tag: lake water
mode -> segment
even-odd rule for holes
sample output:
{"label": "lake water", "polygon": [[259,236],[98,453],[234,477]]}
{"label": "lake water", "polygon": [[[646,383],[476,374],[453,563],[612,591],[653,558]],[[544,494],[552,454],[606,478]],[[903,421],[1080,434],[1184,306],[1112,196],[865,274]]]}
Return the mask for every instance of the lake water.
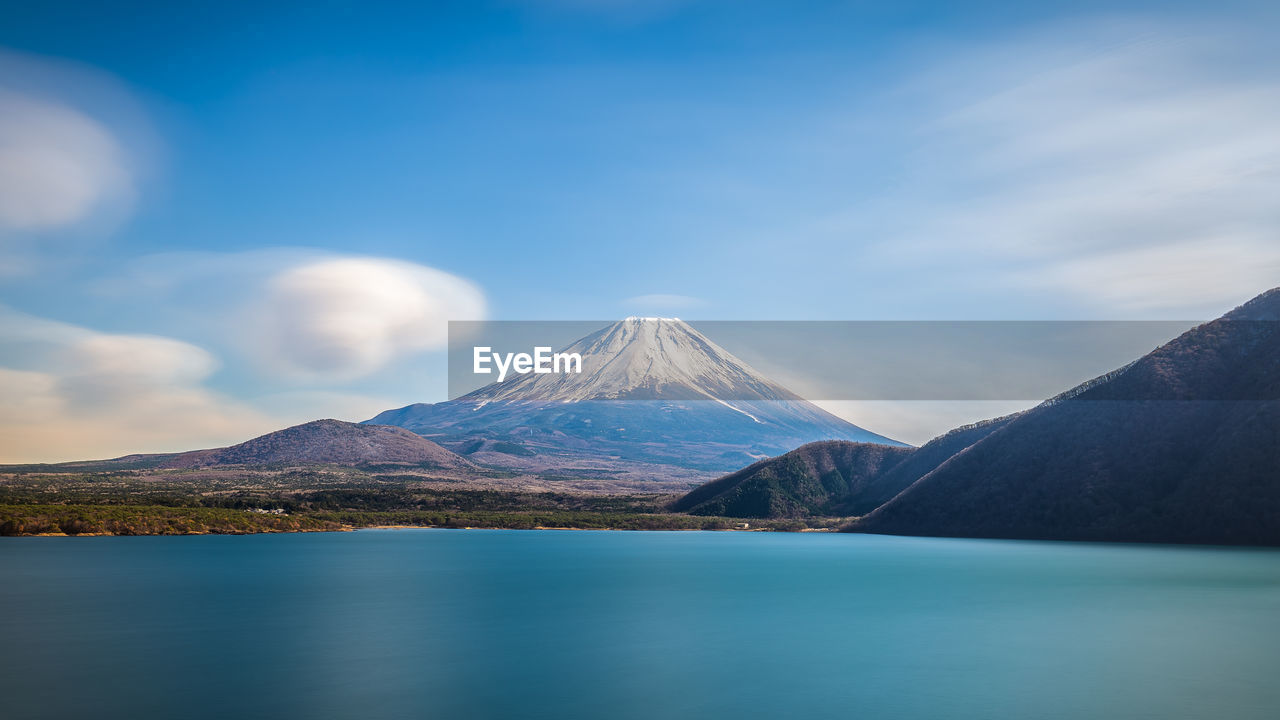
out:
{"label": "lake water", "polygon": [[1278,718],[1280,710],[1280,551],[768,533],[374,530],[346,533],[240,536],[0,539],[0,715],[7,717],[187,718],[688,717],[1044,718]]}

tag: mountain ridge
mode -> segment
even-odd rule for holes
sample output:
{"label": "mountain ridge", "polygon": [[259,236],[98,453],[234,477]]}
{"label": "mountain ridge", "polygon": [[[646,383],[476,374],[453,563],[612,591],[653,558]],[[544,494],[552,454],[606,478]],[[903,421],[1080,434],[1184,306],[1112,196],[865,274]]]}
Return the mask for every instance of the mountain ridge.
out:
{"label": "mountain ridge", "polygon": [[171,453],[135,453],[111,459],[6,466],[16,468],[30,468],[107,470],[133,468],[167,470],[203,469],[236,466],[248,467],[290,465],[317,465],[322,464],[356,466],[367,464],[402,464],[466,474],[479,469],[473,463],[427,439],[401,428],[353,423],[332,419],[320,419],[270,432],[230,446]]}
{"label": "mountain ridge", "polygon": [[352,423],[323,418],[262,435],[238,444],[222,448],[181,453],[162,463],[162,467],[202,467],[234,465],[298,464],[328,464],[351,465],[367,463],[400,463],[435,466],[444,469],[474,469],[473,465],[465,459],[429,440],[400,428]]}
{"label": "mountain ridge", "polygon": [[1280,420],[1280,288],[1261,295],[1216,320],[1199,325],[1125,367],[1091,380],[1009,420],[1001,429],[950,458],[848,529],[856,532],[977,537],[1240,544],[1280,544]]}
{"label": "mountain ridge", "polygon": [[691,514],[751,518],[795,518],[813,515],[826,516],[848,516],[867,511],[863,490],[870,479],[901,462],[914,451],[910,448],[842,441],[820,441],[807,444],[778,457],[766,459],[694,489],[671,505],[671,510]]}
{"label": "mountain ridge", "polygon": [[828,516],[852,516],[872,512],[936,467],[1002,427],[1016,414],[970,424],[950,431],[917,448],[908,448],[842,441],[828,441],[811,443],[777,457],[768,458],[704,484],[684,495],[670,506],[673,511],[696,514],[751,518],[803,517],[805,512]]}

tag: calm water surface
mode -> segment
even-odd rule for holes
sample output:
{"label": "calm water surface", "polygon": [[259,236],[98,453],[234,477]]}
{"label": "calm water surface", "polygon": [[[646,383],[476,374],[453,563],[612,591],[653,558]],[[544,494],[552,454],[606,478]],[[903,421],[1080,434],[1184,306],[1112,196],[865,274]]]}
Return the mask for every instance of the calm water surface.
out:
{"label": "calm water surface", "polygon": [[394,530],[234,537],[0,538],[0,714],[7,718],[83,716],[113,718],[743,717],[814,716],[892,718],[1278,718],[1280,710],[1280,551],[904,538],[818,534]]}

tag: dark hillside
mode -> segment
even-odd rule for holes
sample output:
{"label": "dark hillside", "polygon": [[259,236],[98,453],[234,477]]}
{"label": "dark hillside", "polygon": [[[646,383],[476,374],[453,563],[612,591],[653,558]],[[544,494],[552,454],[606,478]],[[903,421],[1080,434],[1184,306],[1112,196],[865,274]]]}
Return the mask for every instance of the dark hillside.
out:
{"label": "dark hillside", "polygon": [[1215,321],[1193,329],[1127,367],[1008,420],[1002,428],[946,462],[851,528],[855,531],[898,534],[1088,540],[1252,544],[1280,544],[1280,326],[1280,291],[1273,290]]}
{"label": "dark hillside", "polygon": [[[900,462],[912,453],[911,448],[842,441],[822,441],[808,444],[778,457],[765,460],[697,488],[673,504],[672,510],[702,515],[765,518],[854,515],[874,508],[866,494],[870,481],[886,469]],[[876,485],[876,495],[884,490]]]}

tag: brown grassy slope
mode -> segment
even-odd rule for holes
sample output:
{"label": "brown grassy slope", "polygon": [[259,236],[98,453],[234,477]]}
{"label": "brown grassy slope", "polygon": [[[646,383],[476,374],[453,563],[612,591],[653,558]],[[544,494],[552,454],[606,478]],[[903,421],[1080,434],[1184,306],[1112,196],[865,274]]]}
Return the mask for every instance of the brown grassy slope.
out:
{"label": "brown grassy slope", "polygon": [[270,433],[230,447],[182,453],[162,461],[161,467],[171,468],[190,468],[232,465],[321,464],[354,465],[376,463],[407,463],[461,471],[475,468],[470,462],[433,442],[402,428],[387,426],[357,424],[328,419],[311,422]]}

